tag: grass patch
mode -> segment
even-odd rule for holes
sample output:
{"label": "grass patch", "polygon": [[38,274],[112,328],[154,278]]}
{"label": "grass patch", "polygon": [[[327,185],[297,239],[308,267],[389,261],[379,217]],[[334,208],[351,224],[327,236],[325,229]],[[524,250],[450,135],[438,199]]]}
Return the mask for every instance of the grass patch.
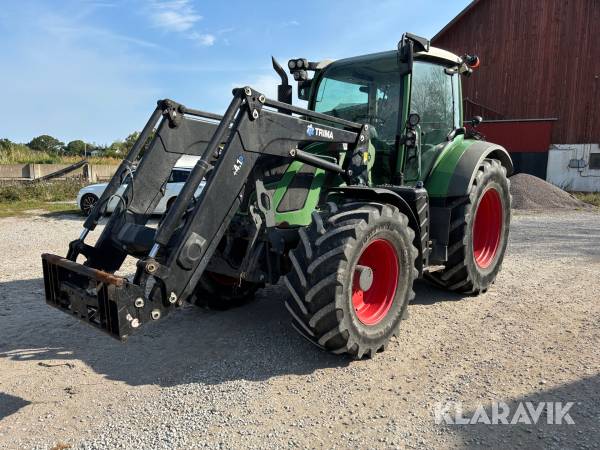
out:
{"label": "grass patch", "polygon": [[0,217],[4,217],[23,214],[26,210],[39,209],[54,212],[64,211],[62,212],[78,211],[77,205],[73,203],[79,190],[88,183],[80,179],[68,179],[62,180],[42,182],[15,183],[0,185]]}
{"label": "grass patch", "polygon": [[81,212],[73,202],[58,202],[54,203],[35,200],[24,200],[10,203],[0,203],[0,218],[26,215],[27,211],[36,210],[41,210],[49,212],[66,213],[80,214]]}
{"label": "grass patch", "polygon": [[579,200],[597,207],[600,207],[600,192],[572,192],[573,195]]}

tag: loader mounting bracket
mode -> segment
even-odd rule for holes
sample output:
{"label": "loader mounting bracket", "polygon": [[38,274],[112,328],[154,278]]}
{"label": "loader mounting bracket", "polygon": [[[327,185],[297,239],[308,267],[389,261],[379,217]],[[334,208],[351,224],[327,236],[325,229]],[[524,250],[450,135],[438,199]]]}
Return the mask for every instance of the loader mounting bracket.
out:
{"label": "loader mounting bracket", "polygon": [[124,278],[78,264],[56,255],[48,254],[42,254],[46,300],[47,304],[69,314],[87,323],[120,340],[125,340],[144,323],[154,321],[167,314],[170,308],[164,305],[159,301],[152,301],[146,298],[141,287],[131,283]]}

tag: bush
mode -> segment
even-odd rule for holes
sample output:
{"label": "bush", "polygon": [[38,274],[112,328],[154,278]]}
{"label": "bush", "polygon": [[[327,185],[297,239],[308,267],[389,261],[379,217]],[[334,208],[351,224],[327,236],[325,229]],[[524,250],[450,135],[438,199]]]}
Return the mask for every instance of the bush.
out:
{"label": "bush", "polygon": [[87,184],[84,180],[76,178],[71,179],[50,181],[44,182],[33,182],[13,184],[0,185],[0,203],[8,203],[18,201],[31,200],[35,200],[47,202],[62,201],[70,201],[75,199],[79,190]]}
{"label": "bush", "polygon": [[[0,140],[0,164],[28,164],[32,163],[45,164],[55,163],[60,164],[72,164],[81,160],[83,156],[72,155],[68,156],[64,155],[62,156],[46,152],[33,150],[26,146],[21,144],[16,144],[6,140]],[[94,164],[117,165],[121,162],[121,158],[99,156],[97,157],[91,157],[87,158],[90,163]],[[90,146],[87,150],[90,151]]]}
{"label": "bush", "polygon": [[580,200],[586,203],[593,205],[597,207],[600,207],[600,192],[573,192],[571,193]]}
{"label": "bush", "polygon": [[39,151],[35,151],[22,144],[17,144],[11,143],[8,145],[0,147],[0,164],[39,163],[41,164],[46,163],[53,163],[57,162],[58,156],[49,154],[50,153]]}

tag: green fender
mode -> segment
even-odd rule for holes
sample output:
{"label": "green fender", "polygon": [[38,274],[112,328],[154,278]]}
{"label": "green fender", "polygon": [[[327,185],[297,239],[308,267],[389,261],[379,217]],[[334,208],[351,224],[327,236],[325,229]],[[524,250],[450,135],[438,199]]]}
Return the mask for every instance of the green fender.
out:
{"label": "green fender", "polygon": [[[304,164],[298,161],[293,161],[288,168],[282,177],[278,182],[265,186],[269,189],[273,190],[273,206],[275,223],[280,224],[285,222],[289,226],[308,226],[312,221],[312,213],[317,207],[320,197],[321,191],[326,181],[327,173],[322,169],[315,169],[314,176],[306,197],[304,205],[301,209],[279,213],[278,208],[293,179],[302,168]],[[345,153],[341,153],[336,161],[333,159],[331,153],[327,151],[328,143],[317,143],[307,146],[304,150],[335,161],[339,164],[343,163]],[[370,143],[368,151],[369,157],[367,165],[369,172],[369,183],[375,156],[375,147]],[[344,185],[343,179],[339,178],[332,181],[332,185]]]}
{"label": "green fender", "polygon": [[279,213],[278,208],[280,203],[288,189],[293,178],[302,168],[304,164],[298,161],[293,161],[288,168],[280,181],[273,185],[266,186],[267,188],[274,189],[273,200],[273,206],[275,223],[279,224],[285,222],[290,226],[305,226],[311,224],[311,214],[315,209],[319,200],[320,192],[326,177],[326,172],[322,169],[315,169],[314,176],[303,206],[301,209]]}
{"label": "green fender", "polygon": [[513,163],[507,151],[500,145],[484,141],[470,139],[466,139],[462,136],[458,136],[454,141],[447,146],[438,157],[424,183],[430,197],[447,197],[462,196],[468,194],[472,182],[478,168],[485,158],[496,159],[506,168],[508,177],[513,173]]}

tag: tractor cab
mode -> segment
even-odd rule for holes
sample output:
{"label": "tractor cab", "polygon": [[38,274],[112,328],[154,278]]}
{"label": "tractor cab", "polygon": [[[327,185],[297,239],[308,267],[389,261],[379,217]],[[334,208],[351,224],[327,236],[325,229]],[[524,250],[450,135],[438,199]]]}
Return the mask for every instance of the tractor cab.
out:
{"label": "tractor cab", "polygon": [[[302,59],[290,60],[288,66],[298,84],[299,97],[308,101],[311,110],[350,121],[369,124],[371,128],[371,142],[373,147],[372,184],[415,184],[419,181],[425,181],[439,155],[463,130],[460,74],[469,74],[478,59],[468,56],[462,58],[450,52],[429,46],[428,42],[407,33],[400,42],[398,51],[389,51],[343,59],[332,62],[312,63]],[[309,80],[307,72],[314,69],[314,77]]]}

